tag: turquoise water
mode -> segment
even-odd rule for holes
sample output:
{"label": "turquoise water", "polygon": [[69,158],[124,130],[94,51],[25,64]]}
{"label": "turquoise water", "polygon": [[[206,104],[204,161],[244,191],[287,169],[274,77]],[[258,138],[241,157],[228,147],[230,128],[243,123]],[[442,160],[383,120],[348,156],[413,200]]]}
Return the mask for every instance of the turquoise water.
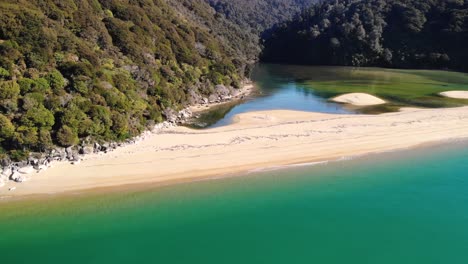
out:
{"label": "turquoise water", "polygon": [[253,173],[247,176],[146,189],[64,197],[54,197],[0,204],[0,261],[7,264],[24,263],[270,263],[410,263],[414,264],[443,263],[468,263],[468,143],[457,143],[418,150],[382,154],[323,165]]}

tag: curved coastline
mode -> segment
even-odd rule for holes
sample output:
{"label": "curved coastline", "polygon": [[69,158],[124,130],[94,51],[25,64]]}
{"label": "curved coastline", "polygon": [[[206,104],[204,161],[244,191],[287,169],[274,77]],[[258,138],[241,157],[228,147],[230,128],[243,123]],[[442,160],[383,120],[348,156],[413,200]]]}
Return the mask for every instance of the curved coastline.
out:
{"label": "curved coastline", "polygon": [[468,107],[441,109],[404,109],[400,112],[377,115],[341,115],[279,110],[247,113],[237,116],[237,122],[227,126],[204,130],[195,130],[184,127],[167,128],[156,134],[152,134],[137,144],[124,147],[103,155],[93,155],[88,157],[79,164],[58,163],[52,168],[36,175],[28,182],[14,185],[18,189],[8,192],[8,185],[0,189],[0,197],[22,197],[32,195],[44,195],[137,184],[165,184],[234,175],[261,168],[276,167],[305,163],[331,161],[341,158],[402,149],[448,140],[468,138]]}

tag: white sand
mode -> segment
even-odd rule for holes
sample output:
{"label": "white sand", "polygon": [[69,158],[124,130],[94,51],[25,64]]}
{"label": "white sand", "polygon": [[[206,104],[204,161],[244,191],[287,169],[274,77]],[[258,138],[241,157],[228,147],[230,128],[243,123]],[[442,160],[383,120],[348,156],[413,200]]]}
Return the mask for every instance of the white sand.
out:
{"label": "white sand", "polygon": [[[236,117],[236,123],[229,126],[205,130],[193,130],[183,127],[170,128],[159,134],[154,134],[140,143],[117,149],[113,152],[99,156],[91,156],[77,165],[61,163],[42,173],[32,176],[31,180],[22,184],[7,183],[6,187],[0,188],[0,196],[19,196],[24,195],[54,193],[131,184],[164,183],[190,180],[243,172],[257,168],[336,159],[341,157],[400,149],[444,140],[468,138],[468,107],[443,109],[406,109],[401,112],[378,115],[338,115],[278,110],[242,114]],[[17,186],[16,190],[8,192],[8,187]]]}
{"label": "white sand", "polygon": [[364,93],[347,93],[349,94],[345,94],[332,98],[331,101],[339,103],[352,104],[350,105],[361,106],[367,106],[384,104],[387,103],[383,100],[377,97]]}
{"label": "white sand", "polygon": [[450,98],[463,99],[468,99],[468,91],[448,91],[440,93],[440,95],[446,97]]}

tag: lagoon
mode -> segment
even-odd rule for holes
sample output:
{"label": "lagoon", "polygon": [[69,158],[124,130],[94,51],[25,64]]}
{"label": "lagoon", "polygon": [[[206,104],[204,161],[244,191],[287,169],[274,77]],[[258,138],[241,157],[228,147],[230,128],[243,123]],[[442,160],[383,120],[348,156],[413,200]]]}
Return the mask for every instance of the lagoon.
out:
{"label": "lagoon", "polygon": [[[258,90],[258,94],[240,103],[229,103],[215,108],[203,113],[199,119],[194,122],[196,127],[218,127],[230,124],[235,115],[248,112],[280,109],[339,114],[375,114],[398,111],[402,107],[416,107],[429,108],[454,107],[468,105],[468,100],[444,98],[439,95],[440,92],[455,90],[468,90],[468,74],[456,72],[425,70],[406,70],[375,68],[365,68],[318,66],[281,65],[277,64],[259,64],[252,73],[252,78]],[[355,107],[334,103],[328,99],[346,93],[366,93],[385,99],[389,104],[376,106],[362,107]]]}

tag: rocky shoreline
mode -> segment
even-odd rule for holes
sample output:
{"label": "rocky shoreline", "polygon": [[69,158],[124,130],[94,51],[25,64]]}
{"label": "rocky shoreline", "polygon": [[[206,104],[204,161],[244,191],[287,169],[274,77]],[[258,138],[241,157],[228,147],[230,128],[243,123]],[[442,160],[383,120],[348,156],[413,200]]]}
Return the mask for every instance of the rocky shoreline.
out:
{"label": "rocky shoreline", "polygon": [[[213,106],[225,103],[243,99],[253,91],[253,86],[250,82],[245,84],[242,89],[236,89],[230,88],[220,85],[216,86],[213,94],[208,98],[193,98],[192,105],[178,112],[172,109],[167,109],[164,113],[166,117],[166,121],[158,124],[138,136],[123,142],[111,142],[103,143],[84,141],[79,145],[66,148],[56,147],[44,153],[31,153],[30,157],[26,160],[18,162],[13,162],[8,159],[0,160],[0,188],[5,186],[8,181],[20,184],[31,179],[35,174],[39,174],[44,171],[60,162],[67,162],[75,165],[88,158],[105,154],[113,151],[118,148],[136,144],[144,140],[149,136],[153,134],[157,134],[162,130],[184,124],[190,119],[196,116],[198,112],[208,109]],[[13,186],[8,189],[12,191],[17,188]]]}

